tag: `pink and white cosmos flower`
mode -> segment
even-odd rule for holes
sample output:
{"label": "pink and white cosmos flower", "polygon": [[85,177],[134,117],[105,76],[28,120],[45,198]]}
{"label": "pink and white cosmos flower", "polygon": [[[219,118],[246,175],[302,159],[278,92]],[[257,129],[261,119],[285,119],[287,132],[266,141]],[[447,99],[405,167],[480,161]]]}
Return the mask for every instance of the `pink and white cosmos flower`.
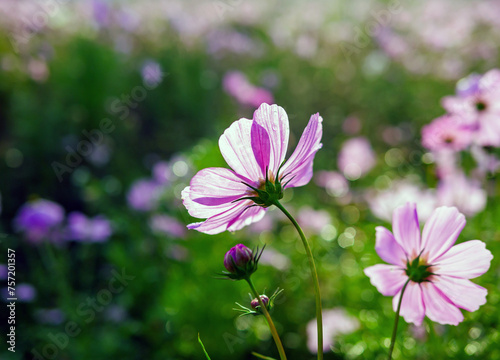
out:
{"label": "pink and white cosmos flower", "polygon": [[458,151],[465,150],[471,143],[473,139],[473,132],[470,127],[463,124],[458,116],[454,115],[445,115],[435,119],[429,124],[423,127],[422,132],[422,143],[424,147],[433,151],[438,151],[447,150]]}
{"label": "pink and white cosmos flower", "polygon": [[500,69],[493,69],[481,76],[474,74],[460,81],[457,88],[458,96],[448,96],[442,99],[442,106],[451,114],[459,116],[462,120],[462,123],[475,128],[474,141],[481,146],[500,146]]}
{"label": "pink and white cosmos flower", "polygon": [[225,168],[207,168],[200,171],[192,178],[190,185],[182,191],[183,202],[191,216],[207,220],[191,224],[187,227],[208,234],[216,234],[225,231],[235,231],[263,218],[267,206],[259,206],[248,197],[257,197],[256,190],[265,190],[266,178],[273,183],[277,182],[281,188],[303,186],[309,182],[313,174],[313,162],[315,154],[321,147],[322,127],[322,118],[318,113],[311,116],[295,150],[288,160],[284,164],[289,138],[289,124],[287,115],[283,108],[276,105],[262,104],[255,112],[252,120],[244,118],[234,122],[219,139],[219,145],[222,155],[232,170]]}
{"label": "pink and white cosmos flower", "polygon": [[421,236],[415,203],[408,203],[394,210],[393,219],[393,233],[381,226],[376,228],[376,251],[382,259],[391,265],[380,264],[366,268],[365,273],[380,293],[385,296],[393,296],[393,307],[396,312],[403,287],[408,282],[401,305],[401,314],[407,322],[420,326],[425,316],[438,323],[456,325],[464,319],[460,309],[475,311],[486,302],[487,290],[469,280],[485,273],[489,268],[493,256],[485,247],[485,243],[479,240],[473,240],[454,245],[465,224],[465,217],[455,207],[440,207],[435,210],[425,225]]}

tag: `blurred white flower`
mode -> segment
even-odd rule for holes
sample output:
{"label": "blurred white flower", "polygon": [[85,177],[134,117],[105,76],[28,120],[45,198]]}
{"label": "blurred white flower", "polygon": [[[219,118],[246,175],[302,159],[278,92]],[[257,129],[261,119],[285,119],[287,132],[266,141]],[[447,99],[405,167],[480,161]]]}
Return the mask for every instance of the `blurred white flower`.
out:
{"label": "blurred white flower", "polygon": [[382,191],[374,192],[368,194],[367,199],[371,212],[380,219],[391,222],[393,213],[396,208],[409,202],[417,203],[418,207],[418,213],[419,221],[423,222],[427,220],[437,205],[437,201],[434,189],[423,189],[407,180],[402,180],[393,182],[390,187]]}
{"label": "blurred white flower", "polygon": [[487,200],[487,195],[486,190],[482,189],[481,184],[478,180],[467,178],[465,174],[461,171],[456,171],[458,172],[442,178],[438,186],[437,194],[438,204],[448,206],[454,206],[467,216],[472,216],[484,210]]}
{"label": "blurred white flower", "polygon": [[[323,338],[324,336],[323,350],[328,351],[333,345],[336,336],[343,334],[348,334],[357,330],[360,325],[358,320],[354,317],[350,315],[342,308],[333,308],[335,309],[323,310]],[[318,353],[317,342],[317,323],[315,318],[308,323],[306,328],[308,340],[307,341],[307,346],[311,353]]]}

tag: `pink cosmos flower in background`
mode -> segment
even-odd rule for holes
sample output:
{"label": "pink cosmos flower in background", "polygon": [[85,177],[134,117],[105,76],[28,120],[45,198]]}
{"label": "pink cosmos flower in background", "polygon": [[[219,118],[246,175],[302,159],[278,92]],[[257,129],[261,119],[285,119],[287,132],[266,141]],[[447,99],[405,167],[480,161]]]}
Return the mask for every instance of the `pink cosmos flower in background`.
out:
{"label": "pink cosmos flower in background", "polygon": [[470,79],[459,81],[458,87],[465,86],[465,91],[458,90],[458,96],[448,96],[442,99],[442,105],[449,113],[460,116],[464,124],[474,127],[474,142],[482,146],[500,146],[500,70],[494,69],[477,78],[477,75]]}
{"label": "pink cosmos flower in background", "polygon": [[453,207],[440,207],[435,210],[425,225],[421,236],[417,213],[416,204],[408,203],[394,210],[393,223],[393,233],[381,226],[376,228],[376,243],[375,248],[379,256],[391,265],[379,264],[366,268],[364,272],[380,293],[385,296],[393,296],[393,307],[396,312],[403,286],[408,282],[402,300],[400,313],[409,324],[421,325],[425,316],[438,323],[456,325],[464,319],[460,309],[475,311],[486,302],[487,290],[469,280],[485,273],[489,268],[493,257],[490,251],[486,249],[485,243],[479,240],[473,240],[454,245],[466,222],[463,214]]}
{"label": "pink cosmos flower in background", "polygon": [[219,139],[219,145],[222,155],[232,170],[224,168],[209,168],[199,171],[192,179],[189,186],[182,191],[183,202],[191,216],[208,219],[202,222],[190,224],[188,228],[209,234],[216,234],[226,230],[234,231],[259,220],[264,216],[267,206],[259,206],[252,200],[247,197],[257,197],[255,189],[261,190],[265,189],[267,177],[272,183],[278,182],[281,188],[303,186],[309,182],[313,174],[312,170],[315,153],[321,148],[322,126],[322,118],[317,114],[312,115],[294,151],[287,161],[283,164],[287,151],[289,132],[289,124],[287,115],[283,108],[276,105],[262,104],[254,113],[253,119],[240,119],[232,124]]}
{"label": "pink cosmos flower in background", "polygon": [[475,179],[468,178],[463,171],[458,170],[441,179],[438,185],[437,192],[438,205],[454,206],[467,216],[472,216],[484,210],[487,202],[487,192],[481,187],[481,183]]}
{"label": "pink cosmos flower in background", "polygon": [[315,183],[319,186],[323,187],[330,196],[339,197],[345,196],[349,191],[349,184],[346,178],[341,173],[334,171],[319,171],[315,178]]}
{"label": "pink cosmos flower in background", "polygon": [[[323,351],[328,351],[334,344],[335,337],[342,334],[348,334],[357,330],[360,325],[358,320],[354,317],[350,315],[342,308],[335,308],[333,309],[324,310],[323,315],[324,340],[323,347]],[[308,348],[311,353],[316,353],[318,352],[316,319],[312,319],[307,325],[306,331],[307,333],[307,344]]]}
{"label": "pink cosmos flower in background", "polygon": [[472,132],[470,128],[462,123],[462,120],[456,115],[445,115],[435,119],[429,124],[423,127],[422,132],[422,145],[428,149],[434,151],[448,150],[459,151],[466,149],[472,143]]}
{"label": "pink cosmos flower in background", "polygon": [[338,156],[338,167],[348,180],[356,180],[371,170],[376,165],[376,156],[367,138],[363,137],[355,137],[357,138],[352,138],[344,142]]}
{"label": "pink cosmos flower in background", "polygon": [[68,215],[68,223],[65,235],[66,239],[85,242],[105,242],[111,236],[113,232],[111,224],[104,216],[100,215],[93,218],[88,217],[82,213],[78,212],[73,212]]}
{"label": "pink cosmos flower in background", "polygon": [[459,160],[460,162],[460,154],[452,150],[448,149],[443,149],[443,150],[436,152],[432,154],[434,161],[436,165],[436,174],[438,178],[443,178],[450,175],[455,173],[460,167]]}
{"label": "pink cosmos flower in background", "polygon": [[479,146],[471,146],[470,152],[476,162],[477,167],[474,171],[475,175],[480,178],[484,178],[488,174],[497,172],[500,168],[500,161],[496,155],[488,153],[485,149]]}
{"label": "pink cosmos flower in background", "polygon": [[291,263],[290,259],[286,256],[277,251],[270,247],[266,247],[266,250],[262,254],[259,261],[259,265],[267,265],[272,266],[281,271],[285,271],[290,267]]}
{"label": "pink cosmos flower in background", "polygon": [[180,222],[176,219],[167,215],[156,214],[151,217],[149,222],[149,226],[153,232],[164,234],[171,237],[178,238],[185,238],[186,232],[185,225]]}
{"label": "pink cosmos flower in background", "polygon": [[243,73],[237,71],[233,71],[225,74],[223,81],[224,90],[241,104],[246,106],[257,107],[264,103],[272,103],[274,100],[272,93],[265,89],[257,87],[251,84]]}
{"label": "pink cosmos flower in background", "polygon": [[158,183],[162,185],[166,185],[171,181],[174,176],[172,172],[171,166],[169,162],[163,161],[161,161],[156,163],[153,167],[152,171],[153,179]]}
{"label": "pink cosmos flower in background", "polygon": [[147,179],[140,179],[133,183],[127,194],[127,200],[130,207],[135,210],[140,211],[149,211],[154,209],[158,206],[159,197],[162,191],[161,185],[155,181]]}
{"label": "pink cosmos flower in background", "polygon": [[301,224],[303,224],[304,231],[312,232],[317,234],[321,232],[324,227],[332,223],[332,219],[330,214],[325,210],[316,210],[307,206],[305,206],[300,209],[298,213],[298,217],[297,221]]}
{"label": "pink cosmos flower in background", "polygon": [[14,228],[18,231],[23,232],[27,240],[33,243],[38,243],[45,239],[49,239],[53,241],[59,240],[60,236],[60,226],[64,220],[65,212],[62,206],[54,202],[43,199],[39,199],[34,201],[26,203],[20,208],[14,220]]}
{"label": "pink cosmos flower in background", "polygon": [[459,80],[456,86],[456,94],[461,97],[465,97],[477,94],[480,90],[479,84],[482,76],[475,73],[473,73],[468,76]]}

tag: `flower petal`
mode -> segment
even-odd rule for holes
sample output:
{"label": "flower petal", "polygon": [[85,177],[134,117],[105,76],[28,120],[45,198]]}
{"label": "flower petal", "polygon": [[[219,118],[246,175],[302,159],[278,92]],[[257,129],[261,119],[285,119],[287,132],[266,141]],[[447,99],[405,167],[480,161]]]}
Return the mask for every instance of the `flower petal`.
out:
{"label": "flower petal", "polygon": [[407,259],[406,253],[396,241],[393,235],[389,230],[379,225],[376,229],[376,242],[375,249],[381,259],[391,264],[400,266],[405,267]]}
{"label": "flower petal", "polygon": [[427,262],[431,264],[436,259],[450,249],[456,241],[466,222],[465,220],[465,216],[458,211],[456,207],[449,207],[443,206],[434,210],[424,227],[422,237],[422,243],[423,257],[427,258]]}
{"label": "flower petal", "polygon": [[269,135],[271,149],[269,163],[269,168],[274,175],[276,175],[278,168],[284,160],[286,155],[289,137],[289,123],[287,115],[285,111],[282,107],[275,105],[270,105],[263,103],[259,107],[254,113],[253,120],[259,125],[264,128]]}
{"label": "flower petal", "polygon": [[281,174],[289,174],[284,180],[285,183],[290,180],[288,187],[298,187],[307,184],[310,180],[313,174],[313,162],[315,154],[322,146],[321,142],[322,134],[322,118],[318,113],[311,116],[308,124],[304,130],[297,146],[293,153],[282,169]]}
{"label": "flower petal", "polygon": [[399,244],[406,253],[409,258],[415,258],[420,252],[420,231],[416,205],[417,204],[408,202],[408,203],[395,209],[393,215],[393,231],[396,242]]}
{"label": "flower petal", "polygon": [[207,168],[198,172],[192,179],[189,187],[185,188],[182,193],[182,200],[190,215],[199,218],[207,218],[215,215],[234,207],[233,201],[246,195],[248,188],[246,185],[242,184],[242,180],[231,170],[223,168]]}
{"label": "flower petal", "polygon": [[240,216],[234,219],[228,225],[227,231],[234,231],[239,230],[245,226],[246,226],[259,221],[263,218],[265,214],[267,209],[259,206],[256,206],[249,208],[240,214]]}
{"label": "flower petal", "polygon": [[254,121],[251,128],[251,139],[252,149],[257,162],[261,170],[261,177],[265,178],[266,174],[266,170],[269,166],[270,156],[271,150],[270,139],[268,134],[266,130],[256,122]]}
{"label": "flower petal", "polygon": [[372,266],[365,269],[364,272],[370,279],[371,284],[375,286],[380,293],[385,296],[393,296],[401,289],[408,278],[404,270],[399,267],[390,265],[382,264],[379,264]]}
{"label": "flower petal", "polygon": [[[407,323],[412,323],[418,326],[422,324],[423,319],[425,316],[425,309],[424,302],[422,296],[422,292],[420,284],[410,281],[407,286],[404,293],[403,298],[401,305],[400,314],[404,318]],[[396,312],[401,294],[400,290],[397,295],[393,299],[393,308]]]}
{"label": "flower petal", "polygon": [[476,311],[482,305],[486,303],[487,290],[484,288],[466,279],[459,278],[448,276],[433,276],[432,282],[444,295],[458,307],[462,308],[468,311]]}
{"label": "flower petal", "polygon": [[439,275],[446,275],[468,279],[477,277],[483,274],[489,269],[491,260],[494,258],[490,251],[486,249],[485,243],[479,240],[472,240],[454,246],[440,257],[434,260],[432,270],[435,273]]}
{"label": "flower petal", "polygon": [[425,314],[432,320],[441,324],[457,325],[463,320],[463,316],[460,310],[431,282],[424,282],[421,283],[423,298],[425,306]]}
{"label": "flower petal", "polygon": [[219,147],[222,155],[227,163],[236,173],[254,181],[258,181],[262,177],[261,168],[258,163],[253,152],[251,131],[253,120],[241,119],[236,121],[223,133],[219,139]]}
{"label": "flower petal", "polygon": [[252,209],[247,208],[254,203],[251,201],[241,201],[226,211],[213,216],[202,222],[189,224],[187,228],[196,230],[211,235],[220,233],[228,230],[232,231],[240,228],[253,222],[260,220],[264,213],[249,212],[247,217],[246,212]]}

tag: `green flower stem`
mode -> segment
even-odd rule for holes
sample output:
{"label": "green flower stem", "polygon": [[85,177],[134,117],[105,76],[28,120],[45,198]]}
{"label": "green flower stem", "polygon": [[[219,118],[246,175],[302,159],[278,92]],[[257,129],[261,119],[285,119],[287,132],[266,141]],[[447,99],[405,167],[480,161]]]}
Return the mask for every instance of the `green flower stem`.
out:
{"label": "green flower stem", "polygon": [[305,249],[308,258],[314,286],[315,297],[316,301],[316,316],[317,322],[318,344],[318,360],[323,360],[323,337],[322,314],[322,308],[320,290],[318,277],[316,268],[313,256],[308,242],[300,226],[290,213],[289,213],[278,200],[273,204],[276,206],[286,215],[295,227],[300,236]]}
{"label": "green flower stem", "polygon": [[398,304],[393,331],[391,339],[391,342],[388,356],[388,360],[391,360],[396,338],[398,323],[400,314],[400,310],[404,293],[407,286],[410,280],[409,278],[404,285],[401,291],[401,295]]}
{"label": "green flower stem", "polygon": [[286,360],[286,355],[281,341],[274,324],[268,311],[267,308],[262,301],[259,294],[255,288],[249,276],[246,280],[248,283],[254,296],[257,298],[261,309],[267,321],[272,335],[280,355],[281,360]]}
{"label": "green flower stem", "polygon": [[72,307],[70,303],[71,297],[69,285],[65,276],[67,273],[64,268],[63,260],[56,257],[53,247],[53,245],[48,242],[45,242],[45,252],[41,250],[43,260],[48,271],[50,276],[54,279],[59,289],[59,296],[61,300],[60,307],[67,310]]}

